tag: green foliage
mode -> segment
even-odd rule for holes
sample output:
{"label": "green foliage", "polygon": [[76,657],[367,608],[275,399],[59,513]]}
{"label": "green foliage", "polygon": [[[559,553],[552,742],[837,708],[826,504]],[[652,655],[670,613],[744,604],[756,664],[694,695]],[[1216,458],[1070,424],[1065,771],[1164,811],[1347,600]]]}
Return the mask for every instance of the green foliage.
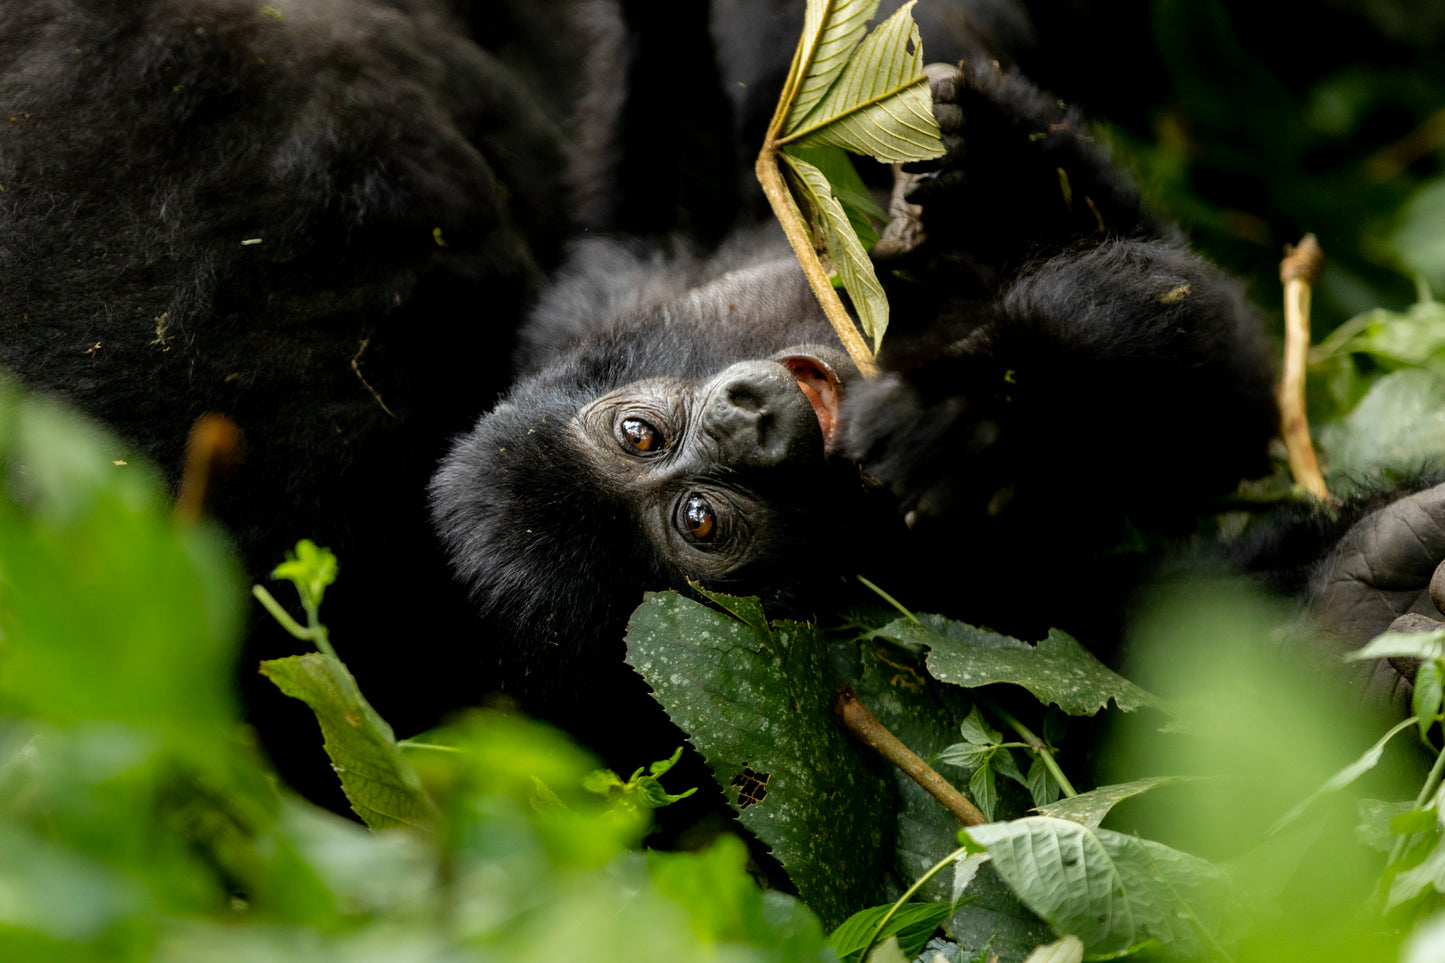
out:
{"label": "green foliage", "polygon": [[[244,591],[237,567],[214,530],[177,524],[157,482],[143,466],[122,465],[117,442],[48,402],[23,398],[9,381],[0,381],[0,959],[27,963],[372,959],[427,961],[542,961],[570,955],[597,961],[834,961],[816,917],[791,896],[760,891],[746,872],[743,845],[728,838],[703,853],[648,857],[633,851],[647,827],[646,815],[586,789],[595,761],[555,731],[517,717],[477,712],[409,747],[418,780],[405,785],[406,804],[425,808],[428,832],[397,828],[370,831],[277,791],[275,780],[246,740],[230,688]],[[318,705],[342,766],[380,765],[379,783],[396,776],[399,749],[332,657],[315,653],[271,664],[270,671]],[[319,606],[327,556],[301,548],[293,560]],[[419,822],[378,805],[393,823]],[[376,764],[378,733],[389,736]]]}
{"label": "green foliage", "polygon": [[[1081,794],[1049,768],[1060,740],[1057,709],[1043,715],[1045,740],[983,693],[1022,684],[1035,692],[1035,666],[1017,661],[1026,644],[925,615],[830,644],[791,623],[766,624],[756,600],[710,596],[714,609],[668,594],[654,596],[635,614],[629,637],[630,657],[709,761],[729,759],[718,784],[733,787],[736,758],[765,759],[774,771],[802,765],[802,751],[751,740],[767,720],[790,719],[812,738],[831,739],[811,721],[841,684],[850,684],[883,724],[919,755],[966,770],[965,791],[998,822],[967,829],[965,850],[951,852],[957,823],[936,801],[857,742],[844,747],[857,757],[858,798],[888,827],[889,857],[863,871],[887,879],[890,897],[912,879],[901,906],[859,910],[830,937],[840,955],[891,958],[877,925],[895,908],[919,928],[908,932],[901,952],[912,955],[935,923],[967,954],[997,953],[1003,961],[1019,961],[1060,936],[1078,937],[1047,949],[1065,959],[1142,952],[1159,959],[1307,960],[1339,951],[1361,959],[1390,959],[1406,928],[1397,914],[1441,900],[1445,889],[1445,827],[1437,817],[1438,772],[1426,778],[1415,803],[1361,802],[1363,793],[1399,791],[1398,775],[1414,768],[1390,756],[1393,736],[1420,730],[1411,718],[1352,761],[1371,729],[1282,653],[1276,640],[1278,614],[1236,586],[1202,584],[1162,597],[1140,630],[1138,671],[1163,695],[1140,698],[1116,675],[1077,666],[1078,685],[1064,702],[1095,713],[1111,701],[1168,708],[1178,721],[1161,734],[1158,715],[1121,728],[1127,737],[1106,754],[1113,766],[1167,774],[1129,778]],[[785,870],[817,886],[827,869],[870,857],[840,840],[821,850],[799,845],[796,833],[828,835],[839,814],[836,800],[794,784],[776,789],[788,820],[752,822],[760,839],[784,857]],[[975,644],[967,687],[956,664],[936,672],[935,644],[918,623],[945,628],[944,641]],[[1445,646],[1434,636],[1395,636],[1382,639],[1368,654],[1439,658]],[[868,778],[897,795],[893,804],[862,795]],[[734,800],[741,817],[775,799],[772,781],[764,801]],[[955,869],[952,888],[931,876],[950,863]],[[1037,766],[1020,775],[1017,752],[1031,754]],[[1141,714],[1115,710],[1115,726]],[[1064,798],[1040,799],[1045,782]],[[1058,667],[1045,659],[1041,675],[1054,678]],[[1030,801],[1045,815],[1025,814]],[[1005,741],[1011,727],[1022,741]]]}
{"label": "green foliage", "polygon": [[680,746],[669,759],[652,763],[646,770],[639,766],[625,782],[611,770],[595,770],[584,781],[584,787],[591,791],[609,798],[615,805],[643,809],[657,809],[677,802],[695,793],[696,786],[678,794],[667,793],[660,780],[680,759],[683,750]]}
{"label": "green foliage", "polygon": [[872,907],[855,913],[836,928],[829,936],[829,943],[839,955],[843,963],[861,963],[864,954],[870,947],[891,937],[896,938],[901,953],[909,959],[918,954],[937,928],[950,914],[952,907],[946,903],[912,903],[898,908],[895,913],[892,905]]}

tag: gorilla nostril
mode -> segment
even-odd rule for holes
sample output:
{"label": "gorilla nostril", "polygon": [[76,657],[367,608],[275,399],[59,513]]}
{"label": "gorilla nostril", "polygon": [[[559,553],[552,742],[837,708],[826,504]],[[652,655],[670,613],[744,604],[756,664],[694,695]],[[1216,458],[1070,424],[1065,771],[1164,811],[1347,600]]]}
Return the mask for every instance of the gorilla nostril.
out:
{"label": "gorilla nostril", "polygon": [[735,383],[728,387],[726,396],[729,403],[744,411],[755,413],[766,413],[766,399],[751,385],[744,383]]}

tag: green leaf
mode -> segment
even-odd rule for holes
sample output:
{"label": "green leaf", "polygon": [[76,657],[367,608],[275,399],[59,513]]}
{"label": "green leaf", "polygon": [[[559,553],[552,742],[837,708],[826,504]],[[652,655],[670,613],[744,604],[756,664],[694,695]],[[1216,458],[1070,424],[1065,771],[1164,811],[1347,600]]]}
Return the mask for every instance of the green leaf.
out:
{"label": "green leaf", "polygon": [[1445,893],[1445,846],[1440,845],[1445,836],[1438,836],[1430,843],[1430,848],[1421,862],[1411,868],[1398,873],[1391,882],[1386,905],[1387,911],[1432,889],[1438,893]]}
{"label": "green leaf", "polygon": [[1045,804],[1041,803],[1037,808],[1043,815],[1069,820],[1090,828],[1098,828],[1110,809],[1125,799],[1136,796],[1160,786],[1186,781],[1189,777],[1174,776],[1146,778],[1125,783],[1106,786],[1084,793]]}
{"label": "green leaf", "polygon": [[396,742],[393,731],[362,696],[354,678],[340,661],[318,652],[263,662],[260,670],[286,694],[307,703],[316,715],[325,740],[325,749],[339,775],[343,789],[354,811],[373,829],[401,826],[432,830],[441,816]]}
{"label": "green leaf", "polygon": [[1035,803],[1036,808],[1049,814],[1044,808],[1058,800],[1062,791],[1060,786],[1049,769],[1040,756],[1035,755],[1026,774],[1025,783]]}
{"label": "green leaf", "polygon": [[1422,740],[1426,738],[1440,711],[1445,688],[1442,682],[1442,667],[1440,659],[1432,659],[1421,664],[1416,674],[1412,699],[1413,712],[1418,717],[1418,725]]}
{"label": "green leaf", "polygon": [[1433,808],[1417,809],[1412,801],[1390,801],[1367,798],[1356,799],[1357,821],[1355,828],[1356,839],[1369,848],[1380,853],[1390,853],[1400,832],[1414,833],[1432,831],[1437,817]]}
{"label": "green leaf", "polygon": [[1021,786],[1028,789],[1028,784],[1018,767],[1015,759],[1009,749],[1003,748],[995,752],[990,759],[990,767],[995,770],[998,774],[1007,778]]}
{"label": "green leaf", "polygon": [[910,959],[920,952],[938,926],[950,915],[951,907],[945,902],[907,903],[898,909],[879,932],[878,925],[892,908],[891,904],[876,906],[856,912],[836,928],[828,937],[828,942],[838,954],[843,963],[858,963],[870,942],[881,942],[890,937],[896,937],[903,954]]}
{"label": "green leaf", "polygon": [[1428,661],[1445,657],[1445,628],[1433,631],[1414,633],[1388,632],[1381,633],[1361,648],[1344,656],[1349,661],[1373,660],[1397,656]]}
{"label": "green leaf", "polygon": [[1002,735],[986,723],[978,707],[974,706],[960,727],[961,734],[968,743],[979,746],[998,746],[1002,741]]}
{"label": "green leaf", "polygon": [[819,104],[842,72],[854,50],[865,35],[868,23],[877,11],[879,0],[843,0],[837,3],[826,0],[807,0],[804,24],[798,55],[793,69],[802,75],[789,115],[802,118]]}
{"label": "green leaf", "polygon": [[1090,954],[1120,954],[1153,940],[1169,948],[1172,957],[1198,957],[1207,948],[1216,952],[1220,917],[1228,901],[1229,885],[1223,874],[1210,863],[1155,842],[1105,830],[1095,830],[1070,821],[1042,816],[972,827],[963,832],[987,849],[997,870],[1023,902],[1048,921],[1059,935],[1078,935]]}
{"label": "green leaf", "polygon": [[326,588],[335,582],[338,572],[337,558],[330,550],[320,547],[308,539],[300,539],[295,550],[286,552],[286,560],[274,568],[271,574],[273,578],[293,582],[300,596],[303,606],[310,611],[319,610]]}
{"label": "green leaf", "polygon": [[[932,108],[928,82],[923,73],[922,49],[909,2],[867,36],[828,85],[825,94],[814,103],[795,102],[783,126],[780,141],[808,146],[837,146],[887,162],[906,162],[943,156],[944,150]],[[799,92],[812,95],[823,78],[805,78]],[[834,17],[840,16],[844,9],[862,5],[842,4]],[[830,71],[835,69],[836,59],[825,62]],[[855,29],[849,25],[847,36],[854,36]]]}
{"label": "green leaf", "polygon": [[1445,377],[1430,370],[1410,368],[1388,374],[1371,386],[1357,406],[1344,419],[1322,426],[1319,435],[1330,477],[1366,477],[1382,468],[1414,472],[1420,466],[1445,454]]}
{"label": "green leaf", "polygon": [[1055,629],[1035,647],[1012,638],[933,615],[922,614],[917,622],[899,619],[872,633],[904,644],[928,646],[927,668],[936,679],[969,688],[1002,682],[1021,684],[1045,704],[1053,703],[1069,715],[1094,715],[1112,700],[1124,711],[1161,704],[1157,698],[1107,668],[1070,636]]}
{"label": "green leaf", "polygon": [[721,611],[671,592],[650,595],[632,615],[627,632],[628,662],[646,679],[655,697],[700,750],[742,823],[771,848],[805,901],[826,921],[841,921],[856,905],[880,902],[896,801],[891,785],[876,773],[835,721],[835,691],[822,637],[816,626],[785,621],[763,624],[757,599],[725,600],[730,611]]}
{"label": "green leaf", "polygon": [[841,205],[854,232],[865,249],[871,250],[879,237],[874,221],[885,223],[890,219],[888,213],[877,205],[848,153],[840,148],[829,147],[821,148],[794,147],[788,151],[789,155],[818,169],[827,181],[833,196]]}
{"label": "green leaf", "polygon": [[820,233],[847,290],[865,335],[871,338],[874,351],[878,350],[888,325],[889,311],[887,299],[866,251],[851,226],[841,203],[833,196],[829,183],[818,168],[784,152],[783,157],[794,177],[794,181],[810,207],[815,225]]}
{"label": "green leaf", "polygon": [[989,746],[976,745],[968,742],[952,744],[940,752],[937,757],[937,762],[969,769],[973,769],[986,763],[995,750]]}
{"label": "green leaf", "polygon": [[984,764],[974,770],[969,780],[969,794],[973,801],[986,818],[993,819],[998,796],[994,768],[990,765]]}
{"label": "green leaf", "polygon": [[652,762],[646,774],[640,767],[625,782],[615,773],[610,770],[595,770],[584,777],[583,786],[589,791],[608,798],[616,804],[647,809],[657,809],[673,804],[696,793],[696,786],[677,794],[668,793],[661,783],[660,777],[672,769],[680,759],[683,750],[680,746],[669,759]]}

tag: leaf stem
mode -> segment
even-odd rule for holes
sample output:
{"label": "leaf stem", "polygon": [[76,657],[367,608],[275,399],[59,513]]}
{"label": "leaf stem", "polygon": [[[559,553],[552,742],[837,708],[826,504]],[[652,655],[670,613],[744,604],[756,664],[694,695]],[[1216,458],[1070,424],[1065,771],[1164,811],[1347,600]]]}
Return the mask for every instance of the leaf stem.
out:
{"label": "leaf stem", "polygon": [[955,850],[932,867],[901,895],[880,920],[859,957],[860,960],[867,961],[868,954],[891,919],[923,886],[946,867],[968,853],[970,848],[964,846]]}
{"label": "leaf stem", "polygon": [[1075,797],[1078,793],[1059,766],[1050,747],[1040,738],[1009,712],[991,700],[974,693],[975,700],[985,704],[994,715],[1002,720],[1024,740],[1026,747],[1038,756],[1055,780],[1066,797]]}
{"label": "leaf stem", "polygon": [[819,259],[799,208],[783,179],[778,163],[776,142],[770,137],[758,157],[755,168],[756,175],[820,305],[843,345],[861,374],[870,379],[878,376],[878,369],[874,356],[841,301]]}
{"label": "leaf stem", "polygon": [[835,710],[843,726],[859,740],[881,754],[938,800],[966,826],[981,825],[989,821],[973,803],[891,733],[858,698],[853,686],[849,685],[839,690],[835,704]]}
{"label": "leaf stem", "polygon": [[308,626],[301,626],[262,585],[253,585],[252,594],[285,630],[296,638],[314,644],[320,651],[334,659],[338,657],[329,642],[327,630],[319,622],[318,612],[308,607]]}

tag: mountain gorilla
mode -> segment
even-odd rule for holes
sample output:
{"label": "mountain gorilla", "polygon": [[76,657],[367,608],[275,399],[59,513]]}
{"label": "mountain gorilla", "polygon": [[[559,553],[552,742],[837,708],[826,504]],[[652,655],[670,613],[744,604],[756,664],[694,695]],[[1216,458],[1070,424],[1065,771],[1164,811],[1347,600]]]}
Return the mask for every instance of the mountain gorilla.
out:
{"label": "mountain gorilla", "polygon": [[457,442],[431,483],[434,521],[460,577],[511,647],[505,656],[523,678],[577,711],[605,665],[620,661],[623,626],[645,590],[690,585],[763,596],[774,612],[813,612],[855,572],[871,572],[915,602],[1032,638],[1054,624],[1084,634],[1112,625],[1140,556],[1114,550],[1133,531],[1179,532],[1243,478],[1263,473],[1277,418],[1259,324],[1236,283],[1196,256],[1147,208],[1074,111],[995,64],[934,71],[933,95],[949,154],[905,177],[921,210],[922,242],[896,245],[881,271],[894,313],[881,378],[865,382],[841,353],[792,255],[773,226],[739,229],[710,255],[695,256],[674,240],[594,239],[580,244],[522,333],[522,376],[502,401]]}

